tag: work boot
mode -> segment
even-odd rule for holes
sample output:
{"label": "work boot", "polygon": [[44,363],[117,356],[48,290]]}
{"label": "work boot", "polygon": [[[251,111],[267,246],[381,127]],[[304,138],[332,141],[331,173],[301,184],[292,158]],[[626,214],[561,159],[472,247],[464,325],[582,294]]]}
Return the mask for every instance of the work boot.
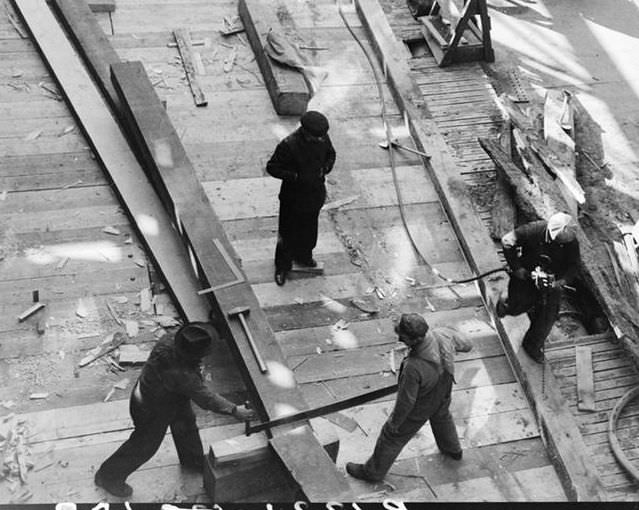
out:
{"label": "work boot", "polygon": [[502,318],[506,316],[506,305],[504,300],[501,295],[499,295],[495,303],[495,307],[496,313],[499,318]]}
{"label": "work boot", "polygon": [[133,491],[132,487],[123,481],[118,482],[109,480],[105,478],[101,475],[99,469],[94,476],[94,480],[95,484],[108,492],[113,495],[117,497],[123,498],[127,498],[131,496]]}
{"label": "work boot", "polygon": [[364,464],[352,463],[350,462],[346,464],[346,470],[348,474],[355,478],[366,481],[371,482],[378,482],[382,480],[380,479],[374,478],[369,475],[366,470]]}
{"label": "work boot", "polygon": [[203,463],[198,463],[190,462],[188,463],[181,463],[181,467],[183,470],[195,473],[202,473],[204,468]]}
{"label": "work boot", "polygon": [[275,278],[274,276],[275,281],[278,286],[282,286],[285,284],[286,278],[286,271],[282,270],[276,270],[275,273]]}
{"label": "work boot", "polygon": [[542,350],[537,348],[531,347],[524,343],[522,345],[523,349],[529,357],[539,364],[543,364],[544,360],[544,356]]}
{"label": "work boot", "polygon": [[457,452],[446,451],[444,450],[439,450],[442,454],[455,460],[461,460],[463,455],[463,451],[461,450]]}
{"label": "work boot", "polygon": [[311,257],[311,258],[304,260],[297,260],[296,262],[301,266],[307,267],[310,268],[316,268],[318,265],[317,261]]}

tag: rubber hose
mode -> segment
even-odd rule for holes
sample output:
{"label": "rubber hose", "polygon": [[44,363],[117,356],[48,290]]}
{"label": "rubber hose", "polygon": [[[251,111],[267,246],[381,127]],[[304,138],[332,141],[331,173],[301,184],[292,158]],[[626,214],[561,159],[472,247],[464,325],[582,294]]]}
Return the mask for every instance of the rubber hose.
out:
{"label": "rubber hose", "polygon": [[609,416],[608,433],[610,445],[614,455],[619,463],[633,476],[636,481],[639,481],[639,471],[626,456],[622,449],[616,434],[616,427],[619,416],[624,407],[634,398],[639,395],[639,386],[638,386],[628,391],[618,400]]}

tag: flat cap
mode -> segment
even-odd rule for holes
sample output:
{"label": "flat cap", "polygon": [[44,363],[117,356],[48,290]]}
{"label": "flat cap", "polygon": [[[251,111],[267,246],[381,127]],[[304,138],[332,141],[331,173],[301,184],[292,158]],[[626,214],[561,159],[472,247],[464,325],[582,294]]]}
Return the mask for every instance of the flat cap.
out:
{"label": "flat cap", "polygon": [[429,328],[429,327],[426,321],[420,314],[414,313],[401,314],[400,320],[395,327],[395,331],[396,333],[405,335],[412,338],[417,338],[424,337]]}
{"label": "flat cap", "polygon": [[329,126],[328,120],[322,113],[310,110],[303,114],[300,120],[302,127],[312,135],[318,137],[324,136],[328,132]]}
{"label": "flat cap", "polygon": [[193,358],[199,358],[203,357],[211,351],[212,345],[219,338],[217,332],[213,326],[207,323],[201,322],[192,322],[181,327],[175,334],[175,343],[178,349],[183,355]]}

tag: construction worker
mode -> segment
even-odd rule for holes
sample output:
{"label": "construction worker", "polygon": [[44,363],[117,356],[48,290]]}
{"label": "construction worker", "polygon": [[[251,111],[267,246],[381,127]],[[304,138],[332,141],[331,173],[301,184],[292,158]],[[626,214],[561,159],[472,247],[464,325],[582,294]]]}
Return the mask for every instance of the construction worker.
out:
{"label": "construction worker", "polygon": [[403,314],[395,329],[399,340],[409,347],[409,352],[402,362],[399,374],[398,391],[393,411],[383,426],[372,455],[364,464],[346,463],[346,470],[353,477],[372,482],[381,481],[389,470],[402,449],[429,419],[436,443],[441,453],[455,460],[462,460],[462,450],[454,422],[449,410],[452,388],[454,381],[454,353],[471,351],[472,345],[457,329],[446,327],[436,327],[429,331],[429,326],[421,315],[414,313]]}
{"label": "construction worker", "polygon": [[543,363],[543,345],[558,315],[560,302],[560,289],[575,279],[580,258],[579,246],[576,236],[576,226],[571,216],[562,212],[551,215],[548,221],[541,220],[522,225],[502,236],[503,251],[511,272],[509,281],[507,298],[500,296],[496,306],[497,316],[528,314],[530,321],[530,326],[525,335],[522,344],[524,351],[536,362]]}
{"label": "construction worker", "polygon": [[191,400],[202,408],[218,413],[231,415],[239,421],[255,419],[255,412],[243,406],[236,405],[218,394],[211,392],[204,384],[200,369],[201,359],[211,351],[213,342],[219,341],[216,330],[208,323],[194,322],[180,327],[175,335],[167,334],[154,346],[133,390],[129,406],[134,428],[128,440],[100,466],[94,477],[95,484],[117,497],[129,497],[132,493],[132,487],[125,482],[128,476],[153,456],[160,446],[169,427],[176,447],[180,464],[185,468],[202,472],[204,464],[203,448],[191,404]]}
{"label": "construction worker", "polygon": [[266,167],[266,171],[272,176],[282,180],[279,196],[280,203],[278,231],[278,238],[275,255],[275,280],[278,285],[283,285],[294,260],[303,267],[317,267],[317,262],[313,259],[312,252],[317,243],[319,214],[326,197],[325,177],[332,169],[335,162],[336,154],[328,134],[329,124],[327,118],[317,111],[307,111],[300,119],[300,127],[281,141],[276,148]]}

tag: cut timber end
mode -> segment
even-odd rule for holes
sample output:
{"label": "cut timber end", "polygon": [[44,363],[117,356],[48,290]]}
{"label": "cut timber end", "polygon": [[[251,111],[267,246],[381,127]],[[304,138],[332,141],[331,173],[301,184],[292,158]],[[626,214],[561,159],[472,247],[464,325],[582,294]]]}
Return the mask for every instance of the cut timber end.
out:
{"label": "cut timber end", "polygon": [[[216,442],[210,445],[209,453],[206,458],[204,473],[204,484],[207,493],[212,500],[227,501],[236,501],[251,497],[256,497],[265,492],[276,488],[281,491],[278,495],[283,501],[293,500],[297,489],[287,471],[274,453],[265,434],[256,434],[249,436],[239,436]],[[331,425],[327,426],[318,420],[312,420],[311,423],[317,438],[334,463],[339,449],[339,439]],[[266,472],[270,476],[263,476]]]}
{"label": "cut timber end", "polygon": [[94,13],[102,13],[106,12],[108,13],[116,11],[116,5],[115,0],[89,0],[87,3],[90,9]]}

